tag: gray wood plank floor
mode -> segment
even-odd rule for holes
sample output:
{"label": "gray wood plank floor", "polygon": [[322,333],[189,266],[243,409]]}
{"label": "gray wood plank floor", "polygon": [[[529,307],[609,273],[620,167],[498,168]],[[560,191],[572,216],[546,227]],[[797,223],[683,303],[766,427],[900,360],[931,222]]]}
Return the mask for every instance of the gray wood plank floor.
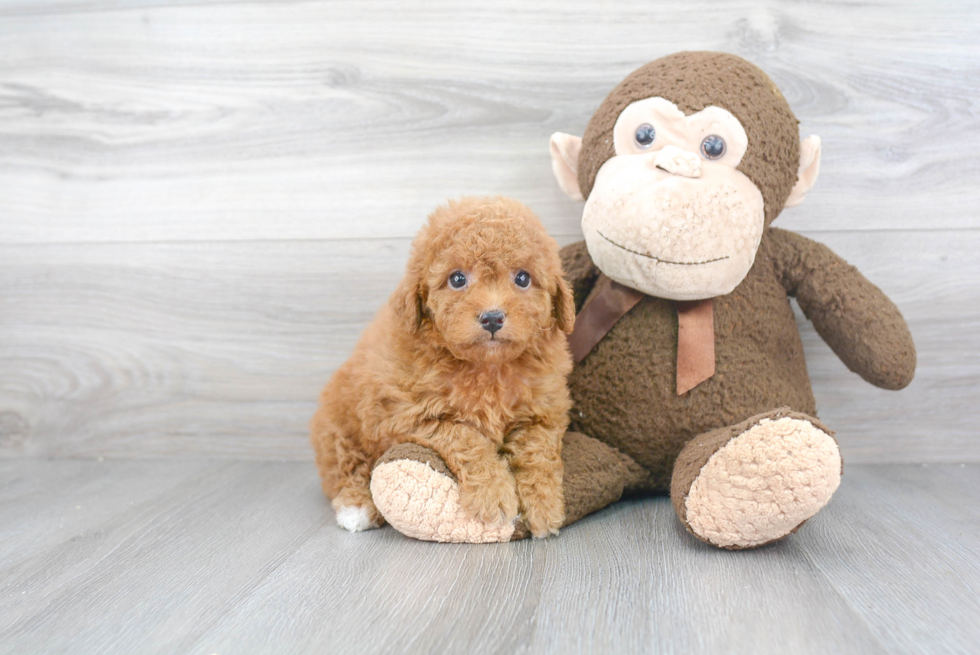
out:
{"label": "gray wood plank floor", "polygon": [[842,486],[829,507],[792,538],[758,550],[732,553],[705,547],[683,531],[664,497],[623,501],[570,527],[554,539],[482,546],[430,544],[406,539],[389,528],[353,535],[337,529],[310,464],[293,462],[26,460],[0,462],[0,653],[230,653],[311,652],[348,653],[448,652],[555,653],[594,652],[709,653],[975,653],[980,639],[980,465],[849,465]]}

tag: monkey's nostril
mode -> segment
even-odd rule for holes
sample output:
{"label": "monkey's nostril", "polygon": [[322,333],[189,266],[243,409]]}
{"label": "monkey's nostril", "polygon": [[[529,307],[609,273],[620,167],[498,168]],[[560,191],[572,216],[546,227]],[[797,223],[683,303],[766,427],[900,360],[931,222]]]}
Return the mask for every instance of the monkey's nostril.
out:
{"label": "monkey's nostril", "polygon": [[504,322],[505,316],[504,312],[499,310],[490,310],[482,313],[479,318],[480,323],[483,328],[491,333],[492,335],[502,328]]}

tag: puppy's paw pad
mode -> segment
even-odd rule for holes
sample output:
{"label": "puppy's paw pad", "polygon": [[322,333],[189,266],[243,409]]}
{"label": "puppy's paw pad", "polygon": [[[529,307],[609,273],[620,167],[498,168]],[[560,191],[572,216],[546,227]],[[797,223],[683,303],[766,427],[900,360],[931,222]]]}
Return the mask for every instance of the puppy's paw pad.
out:
{"label": "puppy's paw pad", "polygon": [[336,519],[338,526],[352,532],[357,532],[379,527],[371,519],[366,509],[354,506],[346,506],[339,508],[336,512]]}

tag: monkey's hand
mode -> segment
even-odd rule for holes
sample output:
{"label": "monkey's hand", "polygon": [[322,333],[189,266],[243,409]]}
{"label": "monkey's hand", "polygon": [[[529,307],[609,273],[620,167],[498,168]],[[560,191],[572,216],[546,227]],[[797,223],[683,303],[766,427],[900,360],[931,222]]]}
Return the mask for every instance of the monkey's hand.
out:
{"label": "monkey's hand", "polygon": [[912,381],[916,365],[916,351],[907,324],[896,306],[880,289],[869,281],[856,269],[823,245],[792,232],[771,228],[769,232],[771,257],[777,274],[789,295],[796,296],[801,309],[821,336],[849,369],[876,386],[887,389],[902,389]]}

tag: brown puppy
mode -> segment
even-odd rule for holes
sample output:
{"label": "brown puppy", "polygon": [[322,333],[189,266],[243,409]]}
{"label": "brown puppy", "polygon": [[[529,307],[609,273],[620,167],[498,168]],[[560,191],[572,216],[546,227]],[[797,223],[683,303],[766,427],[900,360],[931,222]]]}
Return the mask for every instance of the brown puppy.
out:
{"label": "brown puppy", "polygon": [[572,366],[565,335],[573,329],[574,305],[570,289],[563,277],[557,245],[530,210],[514,200],[499,198],[467,198],[436,209],[415,239],[404,279],[360,339],[350,359],[338,369],[322,393],[320,406],[313,419],[311,437],[325,494],[331,498],[339,525],[353,532],[380,526],[385,522],[372,501],[369,485],[372,468],[379,457],[395,444],[409,441],[435,450],[459,479],[460,504],[480,520],[512,522],[519,514],[535,537],[556,533],[563,520],[561,444],[571,406],[565,380]]}

